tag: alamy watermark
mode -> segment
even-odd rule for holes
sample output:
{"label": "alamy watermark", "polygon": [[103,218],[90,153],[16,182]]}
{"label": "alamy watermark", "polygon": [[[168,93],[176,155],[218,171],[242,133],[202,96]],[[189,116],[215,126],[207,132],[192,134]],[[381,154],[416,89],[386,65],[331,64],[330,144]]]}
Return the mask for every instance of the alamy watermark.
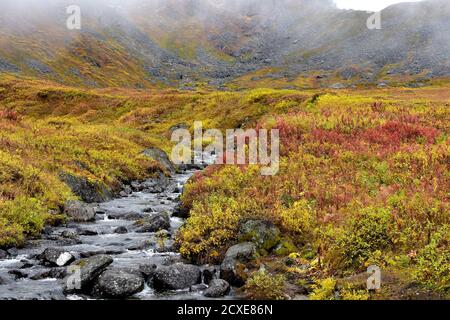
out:
{"label": "alamy watermark", "polygon": [[265,176],[272,176],[277,174],[279,170],[279,156],[280,146],[279,129],[268,130],[264,129],[249,129],[245,130],[241,129],[230,129],[226,130],[225,138],[221,130],[215,129],[203,130],[203,123],[197,120],[194,124],[194,138],[189,130],[181,128],[173,131],[171,140],[178,144],[172,149],[171,158],[172,162],[179,165],[186,164],[203,164],[203,156],[199,157],[193,157],[193,154],[201,155],[204,154],[216,154],[215,164],[239,165],[252,164],[258,164],[262,166],[261,170],[261,174]]}
{"label": "alamy watermark", "polygon": [[370,16],[367,20],[366,24],[368,29],[371,30],[378,30],[382,29],[381,14],[381,12],[376,12]]}
{"label": "alamy watermark", "polygon": [[[66,21],[66,26],[68,30],[81,30],[81,7],[77,5],[71,5],[66,8],[66,13],[69,15]],[[366,22],[366,25],[369,30],[379,30],[382,28],[381,17],[381,12],[375,12],[369,16]],[[223,7],[224,3],[224,0],[208,0],[212,5],[216,7]]]}
{"label": "alamy watermark", "polygon": [[68,276],[66,282],[66,289],[71,291],[74,290],[80,290],[81,288],[81,267],[77,265],[72,265],[67,268],[67,270]]}
{"label": "alamy watermark", "polygon": [[81,10],[80,6],[76,5],[71,5],[66,8],[66,12],[69,16],[66,21],[66,25],[67,29],[72,30],[80,30],[81,28]]}
{"label": "alamy watermark", "polygon": [[380,267],[376,266],[376,265],[368,266],[367,273],[371,275],[369,277],[367,280],[367,290],[372,291],[380,290],[381,288],[381,271]]}

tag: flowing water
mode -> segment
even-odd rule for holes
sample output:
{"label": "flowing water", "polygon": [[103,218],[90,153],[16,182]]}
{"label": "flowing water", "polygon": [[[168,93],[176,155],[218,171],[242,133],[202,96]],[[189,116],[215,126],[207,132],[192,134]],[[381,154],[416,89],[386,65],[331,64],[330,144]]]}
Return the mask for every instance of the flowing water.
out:
{"label": "flowing water", "polygon": [[[41,239],[28,242],[25,248],[11,250],[9,259],[0,260],[0,299],[88,299],[89,297],[74,295],[65,296],[62,290],[61,279],[51,278],[52,275],[42,276],[49,268],[41,264],[36,255],[42,253],[46,248],[53,247],[62,248],[78,259],[99,254],[109,254],[115,260],[110,267],[125,268],[135,268],[141,265],[169,265],[183,260],[179,254],[172,249],[173,239],[177,230],[185,222],[179,218],[171,217],[171,228],[169,238],[164,241],[164,245],[159,241],[154,233],[139,233],[132,231],[124,234],[114,232],[119,227],[124,227],[133,231],[133,224],[142,216],[164,212],[173,213],[177,205],[184,185],[196,170],[190,170],[175,175],[166,181],[164,190],[158,193],[138,192],[133,192],[129,196],[116,199],[98,205],[96,221],[89,223],[69,223],[65,226],[52,228]],[[131,298],[136,299],[202,299],[202,290],[192,290],[157,292],[147,285],[142,291]],[[213,156],[204,159],[205,163],[213,163]],[[155,180],[148,180],[143,184],[151,185],[155,184]],[[124,218],[128,213],[133,213],[134,218]],[[67,238],[67,234],[76,234],[74,239]]]}

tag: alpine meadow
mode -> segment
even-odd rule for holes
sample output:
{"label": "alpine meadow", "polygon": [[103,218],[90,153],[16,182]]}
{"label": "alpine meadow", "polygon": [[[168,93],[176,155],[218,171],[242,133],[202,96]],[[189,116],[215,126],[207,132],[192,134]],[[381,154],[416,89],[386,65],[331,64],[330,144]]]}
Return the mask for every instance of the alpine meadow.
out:
{"label": "alpine meadow", "polygon": [[[450,0],[438,0],[397,3],[377,12],[340,9],[333,0],[3,0],[0,4],[0,300],[79,300],[100,299],[123,300],[450,300]],[[278,170],[263,175],[264,168],[272,166]],[[184,161],[174,159],[181,151]]]}

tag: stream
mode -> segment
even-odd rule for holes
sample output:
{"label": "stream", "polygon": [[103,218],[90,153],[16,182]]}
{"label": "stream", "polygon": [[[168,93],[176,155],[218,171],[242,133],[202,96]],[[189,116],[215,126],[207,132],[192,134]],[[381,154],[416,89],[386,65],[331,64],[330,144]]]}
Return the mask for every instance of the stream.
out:
{"label": "stream", "polygon": [[[192,175],[201,168],[187,170],[164,179],[163,183],[152,179],[140,183],[137,187],[140,191],[133,191],[129,195],[96,205],[96,217],[94,222],[82,223],[69,222],[63,226],[59,227],[47,228],[40,239],[28,241],[24,248],[8,250],[9,256],[5,259],[0,260],[0,300],[32,300],[93,299],[92,297],[79,294],[64,294],[62,283],[66,267],[51,268],[43,263],[40,255],[46,248],[57,248],[69,252],[77,259],[95,256],[101,254],[106,254],[113,258],[113,262],[108,268],[128,269],[137,268],[142,265],[165,266],[184,261],[181,256],[173,248],[174,239],[177,231],[184,223],[183,219],[171,216],[179,204],[179,200],[183,187]],[[201,284],[181,290],[173,290],[155,291],[147,281],[142,291],[130,297],[132,299],[148,300],[163,299],[205,299],[203,292],[206,286]],[[138,231],[135,226],[136,221],[146,216],[158,214],[164,212],[168,212],[170,216],[170,228],[166,234],[165,240],[158,240],[156,233]],[[204,157],[204,166],[213,163],[214,156]],[[150,191],[144,188],[157,185],[159,189]]]}

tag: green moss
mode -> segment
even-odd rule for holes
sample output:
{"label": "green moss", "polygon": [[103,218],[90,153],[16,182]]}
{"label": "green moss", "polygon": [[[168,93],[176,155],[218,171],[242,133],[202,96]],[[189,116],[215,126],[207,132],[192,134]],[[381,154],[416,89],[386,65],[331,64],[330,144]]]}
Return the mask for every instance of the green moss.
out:
{"label": "green moss", "polygon": [[292,241],[293,240],[291,240],[287,238],[283,238],[280,242],[276,249],[274,251],[275,254],[282,256],[287,256],[291,254],[292,253],[298,252],[298,249]]}

